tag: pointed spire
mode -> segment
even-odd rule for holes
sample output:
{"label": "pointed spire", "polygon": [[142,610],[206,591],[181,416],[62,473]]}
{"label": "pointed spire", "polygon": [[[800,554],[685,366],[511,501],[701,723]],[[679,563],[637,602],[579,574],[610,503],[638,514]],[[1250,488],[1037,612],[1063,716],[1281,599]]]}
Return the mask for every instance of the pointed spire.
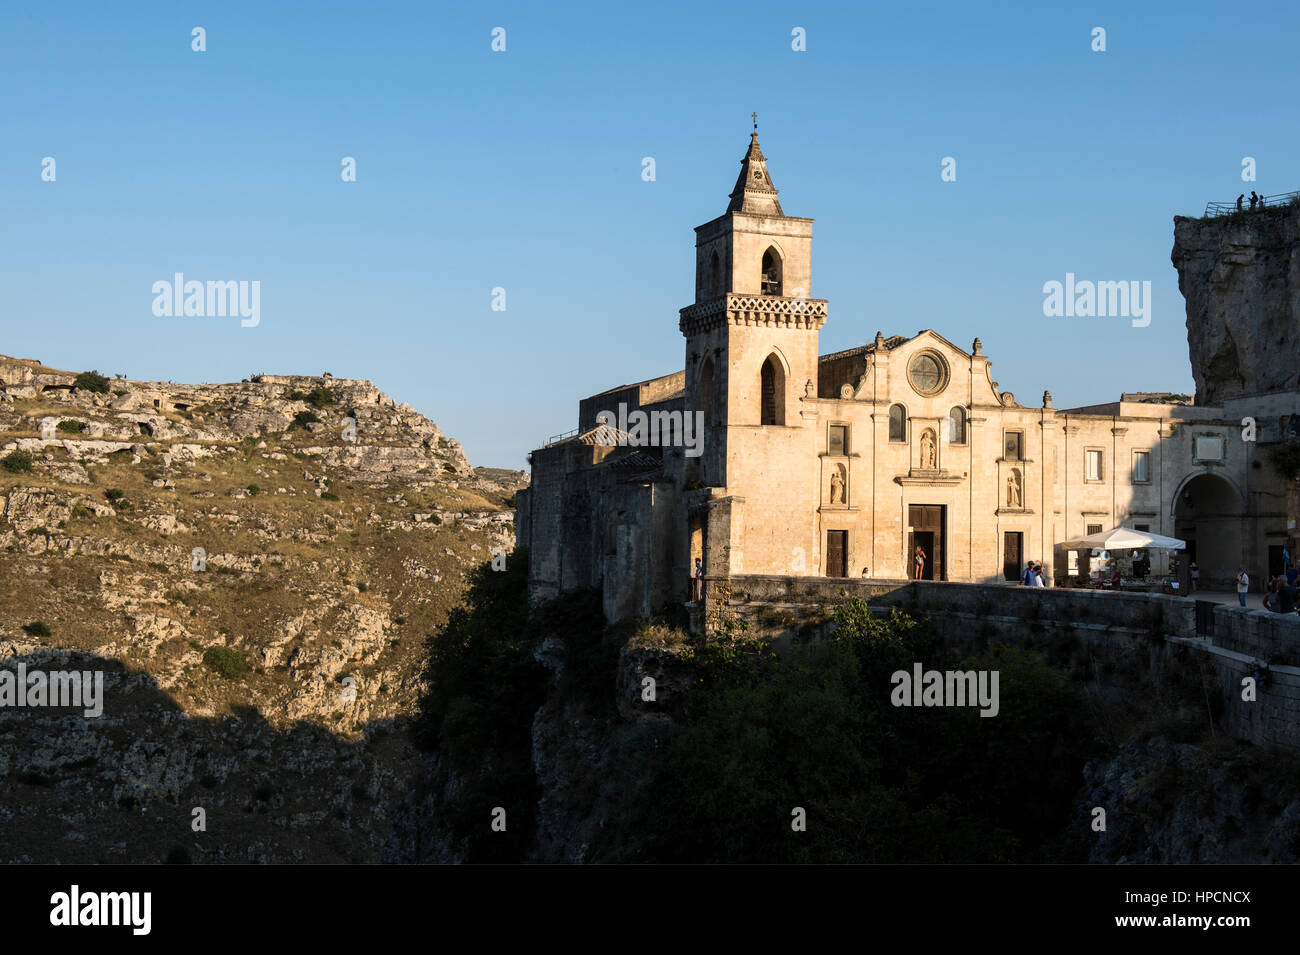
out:
{"label": "pointed spire", "polygon": [[772,184],[768,174],[765,158],[758,143],[756,114],[752,114],[754,119],[754,129],[747,152],[741,162],[742,167],[733,190],[729,197],[731,201],[726,212],[738,212],[757,215],[784,216],[777,197],[778,192]]}

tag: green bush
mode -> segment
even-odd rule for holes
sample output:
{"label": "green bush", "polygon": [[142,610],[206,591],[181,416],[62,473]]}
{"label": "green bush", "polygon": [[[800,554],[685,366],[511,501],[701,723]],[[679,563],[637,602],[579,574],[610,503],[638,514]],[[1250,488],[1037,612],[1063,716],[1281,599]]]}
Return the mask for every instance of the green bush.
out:
{"label": "green bush", "polygon": [[118,488],[109,488],[104,491],[104,497],[111,503],[116,503],[122,500],[125,496],[125,492]]}
{"label": "green bush", "polygon": [[94,370],[79,373],[74,380],[74,384],[77,389],[95,393],[105,393],[109,392],[110,379]]}
{"label": "green bush", "polygon": [[57,430],[67,433],[80,434],[85,428],[84,423],[76,420],[66,419],[57,423]]}
{"label": "green bush", "polygon": [[290,428],[306,428],[307,424],[319,423],[321,419],[313,412],[305,410],[296,413]]}
{"label": "green bush", "polygon": [[205,665],[223,677],[230,679],[238,679],[247,674],[251,668],[245,657],[236,651],[218,646],[213,646],[204,651],[202,660]]}
{"label": "green bush", "polygon": [[[442,750],[445,766],[463,776],[455,797],[439,808],[447,825],[465,847],[469,861],[519,861],[532,835],[531,807],[536,806],[536,784],[532,770],[532,719],[544,699],[547,674],[532,654],[535,635],[528,625],[527,558],[518,552],[505,571],[493,572],[489,561],[479,565],[471,573],[464,604],[451,610],[441,630],[427,638],[424,674],[427,689],[420,700],[412,734],[421,748]],[[488,828],[485,806],[512,806],[508,831],[494,833]]]}
{"label": "green bush", "polygon": [[335,396],[332,390],[322,387],[316,387],[304,400],[314,407],[320,409],[335,404],[336,400]]}
{"label": "green bush", "polygon": [[38,637],[47,637],[51,636],[51,628],[45,623],[39,620],[28,623],[21,628],[27,635]]}
{"label": "green bush", "polygon": [[[645,861],[952,863],[1045,861],[1039,847],[1066,826],[1091,737],[1079,714],[1087,712],[1075,687],[1035,655],[1012,647],[960,660],[938,641],[927,623],[893,610],[888,618],[875,617],[864,602],[854,597],[836,609],[831,637],[779,658],[736,636],[697,644],[690,663],[698,676],[687,696],[685,728],[670,744],[641,805],[624,809],[634,831],[650,834]],[[998,670],[1000,710],[996,718],[982,718],[977,707],[895,707],[890,700],[894,672],[910,672],[917,661],[927,670]],[[794,806],[807,812],[807,831],[794,833],[790,824]]]}
{"label": "green bush", "polygon": [[251,496],[255,496],[259,494],[261,488],[256,484],[249,484],[246,489]]}
{"label": "green bush", "polygon": [[27,450],[15,450],[0,461],[5,470],[11,473],[30,472],[33,467],[34,459],[32,453]]}
{"label": "green bush", "polygon": [[320,494],[320,500],[331,501],[338,501],[339,497],[335,494],[329,491],[325,491]]}

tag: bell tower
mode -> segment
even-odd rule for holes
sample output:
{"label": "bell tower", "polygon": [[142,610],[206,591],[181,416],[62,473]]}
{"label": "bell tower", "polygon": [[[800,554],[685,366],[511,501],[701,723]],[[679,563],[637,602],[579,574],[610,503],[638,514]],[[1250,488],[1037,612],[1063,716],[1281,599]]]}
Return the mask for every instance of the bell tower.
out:
{"label": "bell tower", "polygon": [[810,387],[815,397],[817,381],[818,332],[826,320],[827,302],[811,298],[811,261],[812,219],[785,215],[758,140],[756,114],[754,128],[724,214],[696,228],[696,284],[694,304],[680,310],[679,327],[686,339],[686,408],[704,411],[705,441],[697,479],[712,487],[729,487],[735,474],[738,429],[772,429],[767,439],[779,440],[777,429],[803,427],[800,403]]}

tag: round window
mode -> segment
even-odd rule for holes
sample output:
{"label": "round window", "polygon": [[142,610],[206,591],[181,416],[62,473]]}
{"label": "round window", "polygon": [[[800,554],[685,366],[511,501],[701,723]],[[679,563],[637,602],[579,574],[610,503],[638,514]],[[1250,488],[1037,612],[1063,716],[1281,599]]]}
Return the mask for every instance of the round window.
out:
{"label": "round window", "polygon": [[923,352],[913,357],[908,367],[909,380],[914,390],[923,395],[933,395],[943,390],[947,382],[947,367],[937,354]]}

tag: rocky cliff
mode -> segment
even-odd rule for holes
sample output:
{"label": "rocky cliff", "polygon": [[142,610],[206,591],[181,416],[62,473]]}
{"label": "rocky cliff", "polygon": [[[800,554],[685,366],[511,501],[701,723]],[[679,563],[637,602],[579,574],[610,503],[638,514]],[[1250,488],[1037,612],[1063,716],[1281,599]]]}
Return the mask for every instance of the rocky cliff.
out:
{"label": "rocky cliff", "polygon": [[[60,709],[0,708],[0,824],[7,833],[0,859],[46,862],[157,861],[374,861],[417,758],[402,728],[418,699],[423,642],[459,601],[468,569],[514,547],[512,493],[527,482],[524,473],[472,468],[457,443],[426,418],[360,379],[257,375],[238,384],[182,385],[74,375],[27,360],[0,359],[0,669],[104,671],[104,713],[97,719]],[[207,828],[193,828],[200,808]]]}
{"label": "rocky cliff", "polygon": [[1300,362],[1295,358],[1300,339],[1300,203],[1249,213],[1198,219],[1175,217],[1175,241],[1171,256],[1186,303],[1186,322],[1197,404],[1217,404],[1231,397],[1300,389]]}

